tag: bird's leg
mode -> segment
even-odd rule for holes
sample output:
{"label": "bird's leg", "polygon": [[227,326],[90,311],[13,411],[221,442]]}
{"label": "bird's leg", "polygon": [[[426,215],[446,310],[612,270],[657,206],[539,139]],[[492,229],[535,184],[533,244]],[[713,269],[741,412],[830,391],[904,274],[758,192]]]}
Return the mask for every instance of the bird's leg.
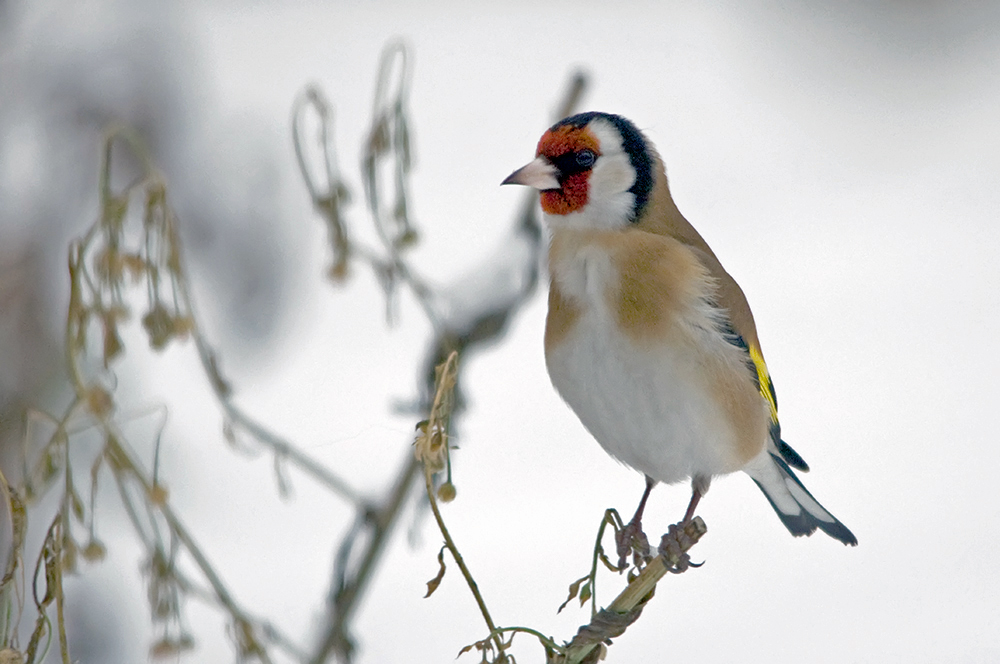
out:
{"label": "bird's leg", "polygon": [[680,573],[691,567],[700,567],[702,563],[695,564],[690,562],[690,556],[684,551],[691,546],[690,539],[684,531],[684,527],[691,522],[694,517],[695,510],[701,498],[708,490],[711,477],[699,476],[692,477],[692,496],[684,517],[680,524],[671,525],[667,534],[663,535],[657,552],[667,560],[677,562],[668,568],[672,573]]}
{"label": "bird's leg", "polygon": [[617,551],[619,555],[618,568],[624,570],[627,566],[628,558],[634,548],[641,549],[643,557],[647,557],[650,549],[647,537],[642,529],[641,519],[647,500],[656,481],[646,475],[646,486],[636,512],[630,522],[617,531],[616,536]]}
{"label": "bird's leg", "polygon": [[689,522],[693,519],[695,510],[699,502],[702,495],[698,490],[692,490],[692,496],[683,519],[680,523],[685,524]]}
{"label": "bird's leg", "polygon": [[687,524],[693,519],[696,507],[702,497],[707,491],[710,485],[711,478],[699,475],[692,478],[692,496],[681,524]]}

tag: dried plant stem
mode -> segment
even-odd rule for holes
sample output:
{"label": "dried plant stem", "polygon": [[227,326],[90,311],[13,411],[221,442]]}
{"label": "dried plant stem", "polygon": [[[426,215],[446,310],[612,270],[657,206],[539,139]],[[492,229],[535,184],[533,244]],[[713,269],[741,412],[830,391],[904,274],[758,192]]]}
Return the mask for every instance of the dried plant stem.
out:
{"label": "dried plant stem", "polygon": [[[172,532],[183,545],[210,586],[217,600],[233,618],[239,628],[244,629],[251,628],[258,622],[239,606],[197,542],[168,503],[157,503],[157,509],[166,521]],[[110,422],[102,422],[101,427],[105,434],[110,453],[114,455],[117,462],[127,464],[125,469],[132,478],[139,483],[147,496],[153,494],[155,487],[153,483],[146,475],[128,447],[119,441],[123,440],[120,432]],[[271,661],[266,651],[262,648],[255,648],[254,654],[266,663]]]}
{"label": "dried plant stem", "polygon": [[598,564],[599,560],[604,556],[601,544],[606,527],[610,524],[614,526],[616,531],[623,526],[622,521],[618,513],[615,509],[607,509],[605,513],[605,517],[599,528],[594,548],[590,577],[591,607],[591,617],[593,618],[597,613],[597,593],[596,584]]}
{"label": "dried plant stem", "polygon": [[[249,434],[260,443],[270,448],[274,454],[295,464],[301,470],[321,484],[351,503],[358,510],[366,509],[367,505],[363,497],[343,480],[322,464],[310,457],[297,447],[279,435],[274,433],[248,415],[234,403],[228,391],[228,384],[222,380],[215,358],[216,356],[205,339],[199,326],[195,322],[192,332],[202,368],[211,379],[209,383],[218,402],[231,422]],[[179,282],[181,295],[187,307],[191,307],[186,283],[182,278]]]}
{"label": "dried plant stem", "polygon": [[351,580],[347,582],[335,592],[333,618],[321,641],[314,657],[308,661],[312,664],[323,664],[333,652],[347,659],[352,648],[347,632],[353,615],[364,592],[374,573],[379,556],[384,549],[393,526],[410,491],[420,463],[408,452],[403,467],[399,473],[391,491],[389,499],[381,509],[368,513],[367,521],[373,525],[373,534],[361,558],[361,562]]}
{"label": "dried plant stem", "polygon": [[[53,576],[53,580],[55,584],[55,596],[57,620],[57,627],[59,642],[61,656],[64,664],[70,664],[71,661],[69,653],[69,649],[65,626],[65,600],[63,588],[63,575],[61,571]],[[64,515],[59,518],[62,522],[57,528],[56,541],[59,542],[59,555],[61,555],[61,544],[64,540],[62,530],[67,520]]]}
{"label": "dried plant stem", "polygon": [[[126,477],[130,477],[140,485],[148,502],[164,518],[171,532],[184,547],[212,589],[215,597],[233,619],[238,641],[246,654],[252,654],[267,664],[271,661],[269,655],[253,634],[256,621],[238,605],[196,541],[165,499],[151,500],[158,488],[155,481],[150,479],[128,445],[123,442],[125,438],[114,422],[112,396],[98,383],[92,383],[86,378],[81,365],[86,348],[75,339],[79,331],[78,322],[84,318],[81,313],[86,307],[83,290],[84,284],[91,285],[93,298],[99,297],[99,292],[90,281],[85,265],[89,244],[95,236],[96,225],[82,239],[72,244],[69,253],[69,266],[71,289],[66,328],[67,363],[70,382],[75,394],[75,399],[58,425],[58,430],[65,431],[66,424],[78,409],[85,406],[105,439],[104,457],[115,461],[109,464],[120,486]],[[102,194],[106,204],[111,195],[109,186],[111,145],[120,133],[145,163],[145,151],[132,135],[117,130],[109,134],[102,180]],[[70,497],[74,496],[68,442],[64,447],[65,490],[60,527],[69,533]],[[69,662],[65,641],[61,573],[55,576],[59,637],[65,660]],[[147,186],[156,187],[156,175],[147,164]],[[184,310],[191,311],[186,289],[182,293]],[[184,283],[183,275],[178,268],[175,275],[175,284]],[[168,234],[168,241],[176,243],[176,233]],[[199,352],[205,347],[201,340]],[[138,524],[133,512],[133,521]]]}
{"label": "dried plant stem", "polygon": [[[351,646],[347,632],[352,617],[375,569],[375,564],[382,551],[422,464],[408,453],[406,459],[397,473],[389,499],[380,510],[371,513],[372,536],[360,558],[356,572],[334,594],[333,609],[327,626],[311,664],[323,664],[334,652],[345,661],[350,659]],[[435,337],[430,344],[431,351],[422,366],[432,367],[458,345],[446,329],[442,329],[438,322],[438,314],[431,301],[429,290],[400,257],[398,253],[391,253],[388,261],[402,282],[411,287],[434,329]],[[338,189],[337,168],[327,166],[325,186],[316,185],[323,177],[310,177],[300,158],[300,164],[317,208],[323,211],[331,225],[341,222],[334,209],[324,202]],[[567,90],[560,100],[555,113],[557,120],[570,115],[576,108],[587,86],[587,78],[583,73],[577,72],[572,75]],[[526,194],[524,202],[516,217],[515,225],[519,227],[537,227],[537,195]],[[385,263],[387,259],[378,259],[375,253],[353,242],[350,251],[357,253],[372,266]],[[322,119],[331,116],[328,107],[318,95],[312,95],[309,100],[317,109]],[[323,162],[328,163],[334,158],[332,149],[325,140],[321,145]],[[492,337],[467,343],[466,349],[490,341]]]}
{"label": "dried plant stem", "polygon": [[[233,403],[231,389],[218,367],[217,355],[207,341],[196,316],[183,261],[179,237],[173,230],[173,219],[167,222],[170,231],[166,238],[174,255],[178,257],[176,269],[171,275],[176,296],[181,309],[191,313],[191,334],[195,342],[200,362],[215,396],[228,417],[261,444],[270,448],[278,456],[293,463],[318,482],[354,505],[355,509],[362,510],[368,506],[362,496],[345,481],[291,443],[252,418]],[[117,127],[108,132],[101,185],[102,196],[105,201],[111,197],[110,180],[111,148],[116,139],[124,140],[132,152],[140,158],[146,172],[145,185],[155,185],[159,177],[142,143],[134,133],[122,127]],[[82,277],[88,277],[86,271],[81,269],[85,253],[98,228],[96,223],[82,239],[75,243],[70,256],[71,288],[78,308],[70,307],[71,320],[82,303]],[[73,355],[72,325],[67,325],[66,346],[74,382],[80,383],[83,379]]]}
{"label": "dried plant stem", "polygon": [[[196,586],[199,596],[220,606],[229,617],[239,658],[271,663],[268,644],[304,662],[308,656],[271,625],[253,617],[240,606],[187,527],[169,504],[164,487],[159,484],[156,458],[150,475],[120,430],[110,366],[124,349],[117,327],[131,312],[125,276],[145,280],[149,308],[142,320],[154,349],[161,350],[173,339],[194,339],[201,366],[229,426],[238,428],[274,455],[276,464],[286,460],[353,506],[360,526],[345,537],[342,547],[359,563],[348,572],[345,561],[333,586],[329,625],[312,662],[322,664],[333,653],[347,661],[351,654],[350,631],[352,619],[421,468],[424,472],[430,507],[447,546],[474,596],[491,634],[483,643],[496,648],[497,661],[508,661],[503,638],[505,631],[523,631],[544,638],[530,628],[497,629],[476,584],[443,521],[434,491],[433,473],[411,455],[403,462],[385,502],[374,505],[339,476],[238,407],[194,309],[173,213],[166,203],[166,187],[136,133],[119,126],[107,132],[100,180],[101,216],[69,249],[71,293],[67,314],[65,347],[74,400],[61,419],[52,418],[57,428],[45,449],[45,463],[56,450],[63,458],[41,482],[62,470],[64,491],[61,510],[52,526],[53,547],[47,551],[53,573],[49,588],[56,603],[58,640],[64,664],[71,662],[64,623],[63,561],[77,554],[70,515],[83,522],[84,510],[73,481],[69,439],[72,419],[81,418],[102,434],[106,443],[91,472],[91,513],[99,470],[106,463],[122,496],[123,505],[152,559],[165,560],[163,578],[175,594]],[[420,278],[402,254],[417,236],[409,221],[406,203],[410,153],[405,104],[409,72],[403,45],[392,45],[383,60],[369,155],[366,162],[366,194],[380,239],[382,252],[349,243],[342,219],[330,219],[334,235],[336,268],[351,252],[370,264],[383,281],[388,302],[397,282],[408,284],[435,330],[431,357],[439,349],[470,348],[499,338],[504,326],[496,325],[481,333],[454,331],[444,317],[435,291]],[[326,191],[305,176],[316,206],[331,215],[346,193],[327,153]],[[112,159],[116,142],[127,148],[140,164],[141,175],[121,191],[111,188]],[[87,330],[98,323],[104,326],[104,373],[94,373],[87,348],[93,342]],[[534,197],[527,197],[515,228],[534,230],[536,251],[541,237]],[[557,118],[571,114],[587,82],[577,73],[557,110]],[[481,317],[511,316],[535,290],[535,276],[502,311],[483,310]],[[145,210],[139,247],[128,247],[134,234],[132,200],[138,193],[144,196]],[[174,564],[174,553],[186,551],[203,579],[192,583]],[[392,161],[392,186],[383,189],[395,194],[395,206],[386,207],[378,173]],[[360,531],[368,535],[364,551],[351,552]],[[390,94],[390,72],[399,71],[399,87]],[[333,149],[327,133],[322,138],[325,152]],[[39,606],[44,623],[49,625],[44,609],[49,600]],[[138,501],[129,496],[141,488],[144,497]],[[183,641],[165,642],[168,647],[184,647]],[[313,102],[324,118],[323,102]],[[296,146],[301,169],[306,161]]]}
{"label": "dried plant stem", "polygon": [[426,495],[437,525],[448,549],[459,568],[476,602],[486,624],[497,651],[499,662],[506,661],[502,634],[498,631],[475,581],[443,520],[439,507],[434,486],[434,475],[448,467],[450,456],[450,444],[448,432],[458,374],[458,351],[452,351],[444,362],[436,368],[436,388],[428,419],[417,428],[422,431],[415,443],[415,454],[422,462],[424,473]]}
{"label": "dried plant stem", "polygon": [[475,599],[481,613],[493,639],[498,653],[503,661],[504,644],[496,627],[480,592],[477,583],[466,565],[462,556],[454,542],[443,520],[434,494],[433,477],[430,472],[425,472],[425,485],[431,509],[449,552],[451,553]]}
{"label": "dried plant stem", "polygon": [[[638,618],[638,614],[661,578],[671,571],[676,569],[679,559],[668,559],[663,555],[658,555],[650,561],[642,571],[615,599],[609,606],[597,615],[590,625],[584,626],[567,646],[564,658],[558,661],[568,664],[579,664],[590,654],[593,649],[608,638],[622,633],[629,624]],[[707,532],[707,527],[701,517],[695,517],[691,522],[679,525],[686,537],[678,540],[678,552],[683,555]],[[618,618],[617,623],[609,632],[603,623],[602,617]]]}

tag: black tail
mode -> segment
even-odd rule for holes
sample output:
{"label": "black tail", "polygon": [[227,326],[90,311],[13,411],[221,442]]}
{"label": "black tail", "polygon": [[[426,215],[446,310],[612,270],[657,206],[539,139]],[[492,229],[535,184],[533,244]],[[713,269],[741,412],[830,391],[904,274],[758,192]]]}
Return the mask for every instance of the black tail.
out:
{"label": "black tail", "polygon": [[810,535],[818,529],[847,545],[857,545],[857,539],[849,529],[840,522],[817,501],[804,486],[786,462],[779,456],[769,453],[764,453],[757,457],[746,470],[764,494],[788,530],[795,536]]}

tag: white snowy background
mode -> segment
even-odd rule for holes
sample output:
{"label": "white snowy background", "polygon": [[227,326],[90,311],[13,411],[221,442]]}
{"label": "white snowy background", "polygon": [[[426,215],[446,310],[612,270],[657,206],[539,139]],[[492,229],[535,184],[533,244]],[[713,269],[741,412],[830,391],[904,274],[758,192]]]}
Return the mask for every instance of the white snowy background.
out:
{"label": "white snowy background", "polygon": [[[379,287],[360,265],[344,288],[321,277],[329,259],[324,227],[312,210],[294,164],[289,125],[291,103],[307,83],[317,82],[334,104],[341,165],[354,195],[351,224],[366,226],[357,163],[368,122],[379,54],[386,41],[401,36],[413,49],[410,107],[416,162],[410,209],[423,237],[412,263],[435,283],[448,283],[494,252],[522,203],[522,191],[497,184],[529,159],[573,68],[583,67],[592,79],[582,108],[619,113],[634,120],[663,154],[675,200],[740,283],[750,300],[778,395],[785,439],[811,464],[803,482],[859,537],[855,549],[821,535],[794,540],[744,475],[717,479],[699,511],[710,530],[693,554],[705,567],[663,581],[639,621],[610,648],[609,661],[882,662],[1000,662],[1000,490],[998,307],[1000,231],[1000,12],[993,2],[620,2],[250,2],[182,3],[171,8],[109,0],[89,3],[0,3],[8,125],[0,139],[1,190],[7,225],[52,187],[52,170],[75,179],[80,204],[66,204],[65,238],[83,230],[96,212],[97,133],[67,154],[43,147],[51,114],[32,72],[67,71],[109,116],[166,118],[184,127],[164,148],[168,179],[188,198],[181,222],[207,208],[222,209],[233,223],[215,231],[216,252],[260,241],[243,253],[281,286],[258,312],[225,312],[228,286],[201,276],[209,251],[193,266],[196,299],[243,407],[373,496],[381,492],[411,443],[414,417],[395,413],[392,404],[412,398],[429,325],[404,293],[397,327],[387,329]],[[641,477],[607,457],[550,387],[542,357],[544,283],[500,344],[466,360],[467,410],[454,459],[458,497],[444,515],[499,625],[525,625],[567,640],[590,615],[573,603],[557,617],[568,583],[587,572],[596,528],[606,506],[630,515],[642,490]],[[240,601],[307,645],[318,631],[336,545],[350,521],[345,505],[293,470],[293,499],[280,501],[269,457],[247,458],[229,450],[190,345],[148,358],[134,332],[118,392],[136,411],[161,402],[170,408],[162,468],[173,502]],[[407,510],[356,620],[359,662],[451,662],[461,647],[485,636],[485,627],[454,564],[434,597],[422,599],[441,541],[432,521]],[[97,605],[70,610],[78,624],[98,622],[125,662],[145,661],[151,635],[139,568],[141,554],[109,492],[98,527],[112,553],[69,584],[105,598]],[[191,601],[188,620],[199,647],[181,662],[231,662],[222,616]],[[689,491],[679,486],[655,489],[644,524],[657,535],[682,515]],[[136,110],[121,83],[167,87],[164,107]],[[271,330],[265,341],[241,342],[230,317]],[[522,635],[515,650],[520,662],[543,661],[540,647]],[[599,600],[608,604],[623,582],[606,574],[598,582]],[[139,417],[129,428],[135,441],[150,437],[151,423]],[[62,280],[64,248],[55,247],[49,278]],[[50,319],[57,327],[66,289],[59,281]],[[200,234],[188,231],[189,254],[197,256]]]}

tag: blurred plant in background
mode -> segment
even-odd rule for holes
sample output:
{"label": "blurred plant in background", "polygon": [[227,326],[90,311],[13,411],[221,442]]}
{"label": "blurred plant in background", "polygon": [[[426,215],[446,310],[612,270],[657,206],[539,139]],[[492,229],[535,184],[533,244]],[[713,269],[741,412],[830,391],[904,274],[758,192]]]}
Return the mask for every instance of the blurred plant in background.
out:
{"label": "blurred plant in background", "polygon": [[[408,449],[386,496],[367,500],[344,479],[345,469],[329,469],[239,406],[192,301],[189,268],[181,246],[180,219],[142,130],[118,126],[106,131],[100,176],[97,220],[69,246],[70,291],[61,352],[39,349],[56,373],[54,357],[65,359],[70,390],[67,407],[54,414],[26,408],[26,397],[4,400],[3,428],[9,437],[18,422],[24,422],[22,472],[7,444],[0,477],[3,511],[2,644],[11,661],[39,662],[53,645],[63,662],[75,661],[66,630],[65,575],[79,573],[80,559],[94,563],[104,557],[95,499],[99,483],[111,481],[146,556],[147,597],[158,635],[150,650],[153,657],[182,655],[196,646],[183,617],[187,599],[207,602],[228,616],[229,635],[239,658],[271,662],[277,654],[296,662],[349,661],[353,650],[352,619],[422,464]],[[261,448],[273,456],[276,483],[285,493],[285,465],[293,465],[354,508],[355,519],[338,548],[323,632],[313,644],[299,643],[233,595],[169,498],[170,478],[159,473],[159,438],[166,420],[162,407],[153,413],[159,421],[151,458],[146,458],[122,428],[127,416],[118,405],[116,372],[125,355],[124,328],[140,325],[152,349],[160,351],[170,344],[191,342],[225,419],[222,435],[233,446]],[[406,105],[410,73],[406,47],[395,42],[387,47],[379,67],[372,123],[362,160],[363,197],[380,243],[373,247],[353,239],[346,209],[351,197],[340,175],[332,129],[333,109],[319,88],[308,87],[293,109],[293,139],[300,169],[313,204],[328,226],[332,260],[329,274],[337,283],[346,279],[355,263],[372,269],[385,292],[387,320],[393,321],[398,287],[407,286],[429,319],[433,331],[421,372],[419,410],[427,416],[436,412],[435,368],[442,360],[502,338],[511,318],[537,287],[542,239],[534,198],[529,196],[502,245],[470,275],[442,288],[429,287],[405,257],[419,237],[409,215],[408,192],[412,150]],[[0,291],[5,311],[33,312],[31,300],[50,296],[32,292],[22,259],[6,257]],[[461,411],[460,376],[452,363],[447,427]],[[586,84],[577,74],[555,116],[562,117],[573,111]],[[54,514],[48,524],[35,525],[37,503],[55,501]],[[32,319],[4,316],[32,335]],[[40,550],[30,550],[31,531],[43,528]],[[450,480],[442,496],[455,497]]]}

